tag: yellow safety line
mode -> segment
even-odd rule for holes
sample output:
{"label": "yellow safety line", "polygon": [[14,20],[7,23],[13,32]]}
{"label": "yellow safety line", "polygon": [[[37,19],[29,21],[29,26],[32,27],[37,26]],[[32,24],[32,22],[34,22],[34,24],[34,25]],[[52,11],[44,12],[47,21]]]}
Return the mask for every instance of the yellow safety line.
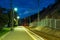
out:
{"label": "yellow safety line", "polygon": [[33,40],[38,40],[32,35],[23,27],[27,34],[32,37]]}

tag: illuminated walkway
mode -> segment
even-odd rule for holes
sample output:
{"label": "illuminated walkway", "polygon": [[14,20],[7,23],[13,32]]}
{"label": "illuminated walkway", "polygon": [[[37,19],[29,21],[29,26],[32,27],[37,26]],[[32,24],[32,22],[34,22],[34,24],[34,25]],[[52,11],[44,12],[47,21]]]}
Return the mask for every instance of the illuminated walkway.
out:
{"label": "illuminated walkway", "polygon": [[29,36],[26,32],[23,27],[18,27],[14,28],[14,31],[11,31],[7,36],[0,40],[33,40],[33,38]]}

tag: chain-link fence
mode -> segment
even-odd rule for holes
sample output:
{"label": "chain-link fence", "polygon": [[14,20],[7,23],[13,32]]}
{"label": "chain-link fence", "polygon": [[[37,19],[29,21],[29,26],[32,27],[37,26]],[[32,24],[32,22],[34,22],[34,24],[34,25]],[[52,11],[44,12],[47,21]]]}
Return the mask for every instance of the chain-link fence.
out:
{"label": "chain-link fence", "polygon": [[57,29],[60,29],[60,19],[44,19],[39,22],[40,25],[38,26],[45,26]]}
{"label": "chain-link fence", "polygon": [[[37,26],[35,27],[39,26],[38,27],[41,26],[43,27],[44,26],[56,29],[60,29],[60,19],[42,19],[42,20],[38,22],[36,21],[31,23],[30,26]],[[39,25],[38,24],[39,22]]]}

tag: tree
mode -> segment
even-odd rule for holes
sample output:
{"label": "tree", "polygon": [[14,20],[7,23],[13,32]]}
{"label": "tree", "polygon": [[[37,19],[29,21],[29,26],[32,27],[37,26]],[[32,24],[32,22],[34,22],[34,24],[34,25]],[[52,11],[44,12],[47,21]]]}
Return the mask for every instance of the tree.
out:
{"label": "tree", "polygon": [[9,19],[8,18],[8,14],[6,13],[7,9],[5,8],[0,7],[0,30],[7,24]]}
{"label": "tree", "polygon": [[[11,11],[14,11],[12,10],[0,7],[0,30],[4,28],[3,27],[6,25],[9,27],[11,27],[11,21],[12,23],[11,15]],[[14,12],[14,18],[17,19],[17,14],[18,13]],[[15,21],[13,22],[15,23]],[[14,25],[15,25],[16,24],[14,24]]]}

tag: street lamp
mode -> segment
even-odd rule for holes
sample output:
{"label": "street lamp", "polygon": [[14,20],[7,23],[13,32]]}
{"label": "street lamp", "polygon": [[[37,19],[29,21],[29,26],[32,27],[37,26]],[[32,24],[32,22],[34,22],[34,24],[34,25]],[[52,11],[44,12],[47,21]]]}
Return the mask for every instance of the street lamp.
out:
{"label": "street lamp", "polygon": [[17,11],[19,9],[15,8],[14,7],[14,11]]}
{"label": "street lamp", "polygon": [[18,21],[20,18],[21,17],[17,16],[17,27],[18,25]]}
{"label": "street lamp", "polygon": [[11,30],[13,30],[14,22],[14,11],[17,11],[17,8],[12,8],[12,13],[11,11],[12,18],[11,16],[12,24]]}
{"label": "street lamp", "polygon": [[14,23],[13,24],[14,16],[14,11],[17,11],[17,8],[13,8],[13,0],[10,0],[10,4],[11,12],[11,30],[13,30],[13,25]]}
{"label": "street lamp", "polygon": [[17,16],[17,20],[18,19],[21,17]]}
{"label": "street lamp", "polygon": [[[20,17],[18,15],[17,17],[17,24],[18,26],[18,21]],[[14,8],[14,10],[16,13],[18,9],[16,8]],[[14,12],[13,11],[13,13],[14,13]]]}

